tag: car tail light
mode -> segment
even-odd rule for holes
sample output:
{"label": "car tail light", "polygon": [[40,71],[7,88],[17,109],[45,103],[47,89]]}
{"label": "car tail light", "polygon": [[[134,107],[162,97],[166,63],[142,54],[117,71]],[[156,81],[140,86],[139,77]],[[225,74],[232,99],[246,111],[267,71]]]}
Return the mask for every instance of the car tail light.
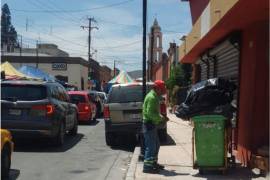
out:
{"label": "car tail light", "polygon": [[109,120],[110,118],[110,113],[109,106],[108,105],[104,105],[104,120]]}
{"label": "car tail light", "polygon": [[89,106],[87,105],[85,105],[84,108],[85,111],[88,111],[89,110]]}
{"label": "car tail light", "polygon": [[32,106],[32,110],[41,111],[45,111],[47,115],[51,115],[54,111],[54,106],[50,104],[46,104],[48,105],[38,105]]}
{"label": "car tail light", "polygon": [[49,115],[53,113],[54,111],[54,106],[52,105],[46,105],[46,111],[47,115]]}

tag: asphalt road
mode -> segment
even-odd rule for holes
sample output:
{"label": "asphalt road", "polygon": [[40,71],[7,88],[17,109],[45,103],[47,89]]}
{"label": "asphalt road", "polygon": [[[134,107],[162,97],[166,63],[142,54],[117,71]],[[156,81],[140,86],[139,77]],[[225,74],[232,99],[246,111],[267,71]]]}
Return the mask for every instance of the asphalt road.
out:
{"label": "asphalt road", "polygon": [[100,118],[95,124],[87,125],[80,125],[78,135],[74,137],[68,136],[66,137],[66,141],[64,146],[60,148],[53,147],[47,140],[20,140],[15,141],[15,151],[12,156],[12,161],[10,177],[11,180],[19,179],[20,180],[120,180],[124,178],[134,149],[134,143],[130,144],[130,140],[122,140],[124,145],[112,148],[106,145],[104,131],[104,121]]}

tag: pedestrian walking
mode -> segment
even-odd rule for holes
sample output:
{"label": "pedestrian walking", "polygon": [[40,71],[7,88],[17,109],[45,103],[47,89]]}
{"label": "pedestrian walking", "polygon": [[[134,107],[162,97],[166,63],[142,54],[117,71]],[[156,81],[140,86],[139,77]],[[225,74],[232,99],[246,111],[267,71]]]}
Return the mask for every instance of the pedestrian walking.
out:
{"label": "pedestrian walking", "polygon": [[167,116],[164,116],[160,114],[160,100],[162,100],[162,95],[166,94],[166,89],[164,81],[160,80],[156,80],[154,83],[154,88],[146,95],[143,106],[143,128],[144,144],[145,148],[144,157],[144,161],[143,172],[146,173],[158,173],[160,169],[164,169],[163,165],[158,164],[158,157],[159,147],[160,147],[158,134],[157,130],[157,126],[161,124],[163,122],[168,121],[168,120]]}

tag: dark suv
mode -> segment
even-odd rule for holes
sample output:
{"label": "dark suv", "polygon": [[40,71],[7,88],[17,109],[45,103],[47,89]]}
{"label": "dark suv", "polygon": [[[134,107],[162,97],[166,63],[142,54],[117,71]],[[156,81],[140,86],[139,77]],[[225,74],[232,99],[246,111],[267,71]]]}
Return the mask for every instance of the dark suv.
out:
{"label": "dark suv", "polygon": [[64,137],[67,132],[72,135],[77,135],[78,125],[77,119],[78,111],[76,105],[70,103],[69,97],[63,86],[58,83],[52,82],[26,81],[19,80],[21,81],[5,81],[1,82],[1,127],[10,130],[14,137],[34,137],[39,135],[52,138],[52,139],[56,145],[62,145],[64,142]]}

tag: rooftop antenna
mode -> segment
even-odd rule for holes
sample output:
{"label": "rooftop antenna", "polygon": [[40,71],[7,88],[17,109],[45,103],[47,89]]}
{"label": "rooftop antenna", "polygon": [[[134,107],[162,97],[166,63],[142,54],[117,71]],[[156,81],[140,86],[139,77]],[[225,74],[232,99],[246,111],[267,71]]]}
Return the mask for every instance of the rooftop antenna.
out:
{"label": "rooftop antenna", "polygon": [[50,35],[52,35],[52,32],[53,28],[51,24],[50,29]]}
{"label": "rooftop antenna", "polygon": [[26,18],[26,33],[28,30],[28,18]]}

